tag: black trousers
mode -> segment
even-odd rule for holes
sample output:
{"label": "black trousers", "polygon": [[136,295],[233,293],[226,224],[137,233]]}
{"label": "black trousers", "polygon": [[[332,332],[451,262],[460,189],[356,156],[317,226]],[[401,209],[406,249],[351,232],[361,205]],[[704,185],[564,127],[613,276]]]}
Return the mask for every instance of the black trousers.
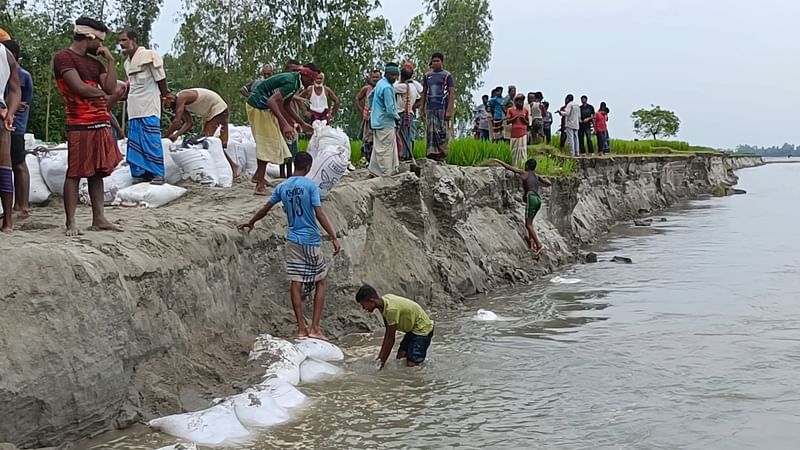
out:
{"label": "black trousers", "polygon": [[592,127],[580,127],[578,131],[578,137],[580,149],[581,153],[593,153],[594,151],[592,139]]}

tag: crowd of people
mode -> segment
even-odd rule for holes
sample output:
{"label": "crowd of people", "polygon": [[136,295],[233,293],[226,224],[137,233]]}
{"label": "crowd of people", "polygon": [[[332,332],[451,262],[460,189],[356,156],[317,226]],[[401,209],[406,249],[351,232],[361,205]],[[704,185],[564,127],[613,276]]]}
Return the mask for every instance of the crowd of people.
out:
{"label": "crowd of people", "polygon": [[[499,142],[510,142],[514,165],[519,167],[527,158],[527,148],[529,144],[551,143],[552,136],[553,114],[550,110],[550,103],[544,99],[542,92],[529,92],[526,96],[517,92],[517,88],[511,84],[507,91],[507,95],[503,97],[503,86],[495,87],[489,95],[482,95],[482,103],[476,106],[473,111],[474,119],[473,135],[475,139]],[[562,151],[567,144],[573,156],[595,153],[593,134],[597,140],[597,155],[604,155],[610,151],[610,143],[608,131],[608,121],[609,109],[603,101],[597,110],[588,102],[588,96],[582,96],[579,104],[574,101],[574,95],[566,95],[564,103],[556,112],[560,116],[560,147]]]}

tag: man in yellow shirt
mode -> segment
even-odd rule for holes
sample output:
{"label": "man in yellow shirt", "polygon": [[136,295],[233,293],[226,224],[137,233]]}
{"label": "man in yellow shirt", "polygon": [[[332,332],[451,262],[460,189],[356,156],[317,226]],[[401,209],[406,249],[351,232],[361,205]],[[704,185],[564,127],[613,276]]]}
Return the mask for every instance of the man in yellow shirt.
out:
{"label": "man in yellow shirt", "polygon": [[397,330],[407,333],[400,344],[397,355],[397,359],[405,358],[407,367],[414,367],[424,362],[434,332],[434,323],[420,305],[413,301],[396,295],[390,294],[379,296],[376,290],[368,285],[363,285],[356,295],[356,300],[365,311],[372,312],[379,309],[383,317],[386,330],[380,352],[378,357],[381,370],[385,365],[394,345]]}

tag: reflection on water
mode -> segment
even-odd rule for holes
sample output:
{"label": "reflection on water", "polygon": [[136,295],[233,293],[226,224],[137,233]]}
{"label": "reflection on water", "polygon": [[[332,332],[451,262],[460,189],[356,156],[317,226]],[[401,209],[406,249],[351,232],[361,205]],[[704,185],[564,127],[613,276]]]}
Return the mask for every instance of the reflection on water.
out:
{"label": "reflection on water", "polygon": [[[557,285],[544,280],[536,285],[469,301],[466,309],[436,316],[437,329],[427,366],[415,371],[393,366],[378,374],[373,364],[381,336],[361,335],[346,338],[347,374],[339,379],[303,388],[314,401],[289,424],[268,431],[246,449],[302,448],[325,449],[376,448],[416,448],[701,449],[796,449],[800,440],[800,382],[800,246],[795,236],[800,213],[785,200],[800,198],[800,165],[774,165],[740,172],[741,182],[749,195],[695,202],[647,228],[621,228],[598,250],[601,261],[616,255],[633,257],[634,265],[621,265],[605,262],[573,268],[560,276],[583,280],[575,285]],[[136,431],[102,448],[149,449],[175,442],[167,436]],[[479,307],[516,320],[497,322],[471,321]]]}

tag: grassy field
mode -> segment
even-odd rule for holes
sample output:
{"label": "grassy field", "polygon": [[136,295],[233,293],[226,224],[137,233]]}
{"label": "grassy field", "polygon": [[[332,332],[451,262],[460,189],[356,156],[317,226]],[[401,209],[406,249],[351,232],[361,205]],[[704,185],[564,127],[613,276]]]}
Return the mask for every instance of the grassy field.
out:
{"label": "grassy field", "polygon": [[[510,164],[512,160],[510,144],[502,142],[478,141],[471,138],[463,138],[450,141],[450,152],[447,159],[448,164],[463,166],[473,166],[486,165],[490,159],[499,159]],[[707,147],[693,146],[686,142],[680,141],[650,140],[634,141],[611,139],[611,155],[648,155],[715,154],[722,155],[720,151]],[[563,156],[568,156],[566,151],[559,150],[559,136],[554,136],[550,145],[544,144],[529,146],[529,156],[536,158],[538,164],[537,172],[545,176],[571,176],[575,171],[575,160]],[[353,140],[351,144],[351,162],[356,166],[361,163],[361,142]],[[426,144],[424,140],[416,140],[414,147],[414,158],[421,159],[426,157]],[[300,140],[300,149],[305,151],[308,141]]]}

